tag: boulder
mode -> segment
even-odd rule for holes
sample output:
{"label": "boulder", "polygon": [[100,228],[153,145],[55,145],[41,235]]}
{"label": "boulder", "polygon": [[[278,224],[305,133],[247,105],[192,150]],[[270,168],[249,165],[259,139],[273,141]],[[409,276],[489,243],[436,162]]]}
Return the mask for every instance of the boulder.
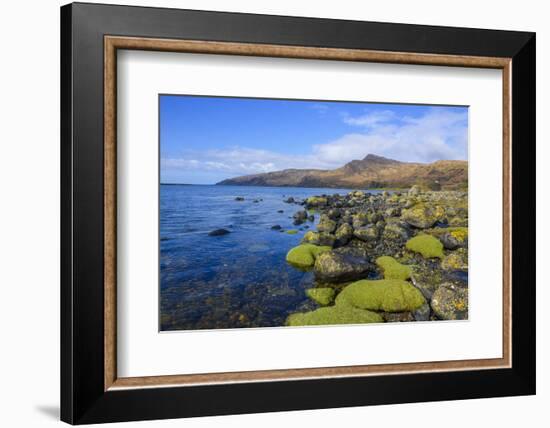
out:
{"label": "boulder", "polygon": [[430,228],[440,219],[441,213],[437,211],[437,210],[422,203],[417,203],[417,204],[403,211],[401,216],[402,220],[412,226],[423,229]]}
{"label": "boulder", "polygon": [[343,245],[347,244],[352,237],[353,235],[353,227],[347,223],[343,223],[336,229],[335,234],[335,236],[336,240],[339,245]]}
{"label": "boulder", "polygon": [[364,227],[355,228],[353,233],[355,237],[363,241],[368,242],[373,242],[378,240],[380,231],[375,225],[372,224]]}
{"label": "boulder", "polygon": [[464,320],[468,318],[468,288],[451,283],[444,283],[433,294],[431,301],[431,306],[437,318],[445,320]]}
{"label": "boulder", "polygon": [[319,232],[332,233],[336,230],[337,224],[334,220],[332,220],[327,216],[323,214],[320,219],[318,226],[317,224],[317,229]]}
{"label": "boulder", "polygon": [[453,271],[468,271],[468,251],[464,248],[459,248],[458,250],[454,251],[445,257],[442,262],[441,266],[444,270]]}
{"label": "boulder", "polygon": [[306,199],[306,205],[308,208],[311,207],[322,207],[326,206],[328,201],[326,197],[314,196]]}
{"label": "boulder", "polygon": [[347,247],[343,247],[331,251],[322,253],[316,260],[314,266],[314,272],[317,279],[328,282],[342,282],[354,280],[367,277],[368,273],[374,271],[374,266],[367,257],[366,252],[358,248]]}
{"label": "boulder", "polygon": [[446,249],[453,250],[460,248],[467,247],[468,243],[468,229],[465,227],[455,227],[453,228],[449,228],[450,230],[444,233],[440,237],[440,239]]}
{"label": "boulder", "polygon": [[317,245],[322,246],[328,246],[332,247],[335,243],[336,238],[333,235],[322,232],[307,231],[302,239],[302,243]]}

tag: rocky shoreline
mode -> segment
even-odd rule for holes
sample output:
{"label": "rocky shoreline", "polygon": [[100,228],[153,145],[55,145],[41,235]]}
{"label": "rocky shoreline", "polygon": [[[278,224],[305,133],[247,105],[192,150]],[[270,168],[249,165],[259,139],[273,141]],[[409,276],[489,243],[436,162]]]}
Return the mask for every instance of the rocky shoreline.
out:
{"label": "rocky shoreline", "polygon": [[294,225],[301,227],[312,220],[313,212],[321,214],[316,229],[307,231],[304,235],[301,244],[291,249],[286,256],[287,262],[297,269],[313,271],[315,278],[314,287],[306,290],[307,296],[318,304],[319,308],[312,311],[290,314],[285,324],[292,326],[408,321],[461,320],[468,318],[468,192],[450,191],[423,191],[418,185],[405,192],[384,192],[376,194],[362,191],[353,191],[345,195],[318,195],[302,201],[289,197],[285,202],[302,206],[293,215]]}

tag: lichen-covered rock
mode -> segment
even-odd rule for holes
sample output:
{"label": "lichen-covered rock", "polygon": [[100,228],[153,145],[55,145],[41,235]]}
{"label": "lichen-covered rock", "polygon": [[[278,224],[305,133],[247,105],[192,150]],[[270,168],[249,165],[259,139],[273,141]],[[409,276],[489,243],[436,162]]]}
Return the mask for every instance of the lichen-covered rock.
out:
{"label": "lichen-covered rock", "polygon": [[302,239],[302,243],[307,243],[320,246],[327,246],[332,247],[334,244],[336,239],[333,235],[322,232],[307,231]]}
{"label": "lichen-covered rock", "polygon": [[313,196],[306,199],[306,206],[309,207],[322,207],[326,206],[328,201],[326,197],[323,197]]}
{"label": "lichen-covered rock", "polygon": [[360,280],[345,287],[336,298],[336,303],[343,305],[348,304],[358,308],[371,310],[389,312],[401,312],[414,311],[426,302],[421,292],[408,282],[400,280]]}
{"label": "lichen-covered rock", "polygon": [[297,267],[305,268],[313,266],[317,257],[325,252],[330,251],[331,248],[327,246],[318,246],[310,244],[302,244],[298,246],[293,248],[287,253],[286,257],[286,261],[291,264]]}
{"label": "lichen-covered rock", "polygon": [[451,229],[440,236],[440,239],[446,249],[452,250],[465,247],[468,245],[468,228],[464,227],[454,227],[448,229]]}
{"label": "lichen-covered rock", "polygon": [[354,229],[353,235],[357,238],[363,241],[368,242],[373,242],[378,240],[380,231],[374,224],[370,224],[370,225]]}
{"label": "lichen-covered rock", "polygon": [[361,211],[351,216],[352,220],[352,223],[353,227],[358,227],[365,226],[369,221],[369,216],[367,212]]}
{"label": "lichen-covered rock", "polygon": [[459,248],[458,250],[454,251],[445,257],[441,263],[441,267],[446,270],[464,271],[468,271],[468,254],[467,250],[463,248]]}
{"label": "lichen-covered rock", "polygon": [[374,271],[374,267],[368,258],[365,252],[357,248],[347,247],[343,247],[321,254],[316,260],[314,266],[314,272],[316,277],[322,281],[331,282],[342,282],[354,280],[366,277],[368,273]]}
{"label": "lichen-covered rock", "polygon": [[352,237],[353,235],[353,227],[347,223],[343,223],[336,229],[335,233],[335,237],[339,245],[343,245],[347,244]]}
{"label": "lichen-covered rock", "polygon": [[386,222],[384,229],[382,233],[382,238],[388,240],[399,240],[403,241],[407,240],[410,236],[410,231],[405,225],[400,222],[393,221],[391,222]]}
{"label": "lichen-covered rock", "polygon": [[335,292],[333,288],[328,287],[324,288],[311,288],[306,290],[306,295],[320,305],[325,306],[329,305],[334,299]]}
{"label": "lichen-covered rock", "polygon": [[379,323],[384,322],[383,318],[377,313],[348,306],[343,306],[336,305],[332,306],[324,307],[308,312],[291,314],[287,319],[286,324],[290,326],[302,326],[325,325],[350,324]]}
{"label": "lichen-covered rock", "polygon": [[406,248],[411,251],[421,254],[425,258],[443,258],[444,255],[443,250],[443,244],[436,238],[430,235],[422,234],[410,239],[406,244]]}
{"label": "lichen-covered rock", "polygon": [[423,229],[430,228],[439,220],[441,213],[435,209],[425,204],[421,203],[417,203],[417,204],[403,211],[401,218],[406,222],[412,226]]}
{"label": "lichen-covered rock", "polygon": [[328,216],[323,214],[320,219],[318,226],[317,224],[317,229],[319,232],[332,233],[336,230],[337,224],[334,220],[331,220]]}
{"label": "lichen-covered rock", "polygon": [[466,287],[461,286],[451,283],[444,283],[433,294],[431,301],[431,306],[437,318],[445,320],[463,320],[468,318],[468,291]]}
{"label": "lichen-covered rock", "polygon": [[410,278],[411,274],[411,268],[407,266],[400,263],[392,257],[388,256],[382,256],[376,259],[377,266],[382,270],[385,279],[393,279],[406,280]]}

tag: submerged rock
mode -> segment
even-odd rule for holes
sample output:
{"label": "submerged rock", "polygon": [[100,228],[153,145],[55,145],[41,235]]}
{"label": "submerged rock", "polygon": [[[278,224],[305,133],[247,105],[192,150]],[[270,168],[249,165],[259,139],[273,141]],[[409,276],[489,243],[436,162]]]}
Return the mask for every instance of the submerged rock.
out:
{"label": "submerged rock", "polygon": [[229,230],[221,228],[222,229],[217,229],[213,230],[208,233],[209,236],[220,236],[225,235],[231,233]]}
{"label": "submerged rock", "polygon": [[377,311],[392,312],[402,312],[413,311],[419,308],[426,302],[424,297],[421,292],[408,282],[400,280],[362,280],[353,283],[345,287],[336,298],[336,304],[347,304],[359,308]]}
{"label": "submerged rock", "polygon": [[303,210],[301,211],[299,211],[293,214],[294,224],[295,225],[299,225],[305,222],[306,221],[308,216],[307,211]]}
{"label": "submerged rock", "polygon": [[366,277],[368,273],[373,271],[374,267],[367,257],[365,252],[357,248],[347,247],[343,247],[321,254],[316,260],[314,266],[314,272],[317,279],[328,282],[341,282],[359,279]]}
{"label": "submerged rock", "polygon": [[245,198],[241,196],[238,196],[233,199],[236,201],[244,201],[245,199]]}
{"label": "submerged rock", "polygon": [[270,228],[273,230],[280,230],[283,228],[279,225],[275,225]]}
{"label": "submerged rock", "polygon": [[468,318],[468,292],[467,288],[450,283],[445,283],[438,288],[433,295],[431,301],[431,306],[435,314],[439,319],[448,320],[463,320]]}

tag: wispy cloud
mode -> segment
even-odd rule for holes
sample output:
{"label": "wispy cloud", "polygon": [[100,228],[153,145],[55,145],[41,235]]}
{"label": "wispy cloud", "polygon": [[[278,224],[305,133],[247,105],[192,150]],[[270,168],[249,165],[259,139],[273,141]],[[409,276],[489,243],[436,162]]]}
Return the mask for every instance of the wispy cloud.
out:
{"label": "wispy cloud", "polygon": [[184,150],[178,158],[165,158],[161,160],[161,170],[173,173],[178,170],[209,172],[228,177],[247,174],[261,173],[291,168],[300,168],[331,169],[339,167],[354,159],[361,159],[370,153],[394,159],[415,162],[430,162],[442,159],[467,159],[467,112],[448,109],[438,107],[427,110],[421,117],[398,117],[393,111],[385,110],[354,117],[347,115],[342,116],[342,122],[357,130],[345,134],[334,140],[312,146],[310,153],[300,156],[239,146],[216,150]]}

